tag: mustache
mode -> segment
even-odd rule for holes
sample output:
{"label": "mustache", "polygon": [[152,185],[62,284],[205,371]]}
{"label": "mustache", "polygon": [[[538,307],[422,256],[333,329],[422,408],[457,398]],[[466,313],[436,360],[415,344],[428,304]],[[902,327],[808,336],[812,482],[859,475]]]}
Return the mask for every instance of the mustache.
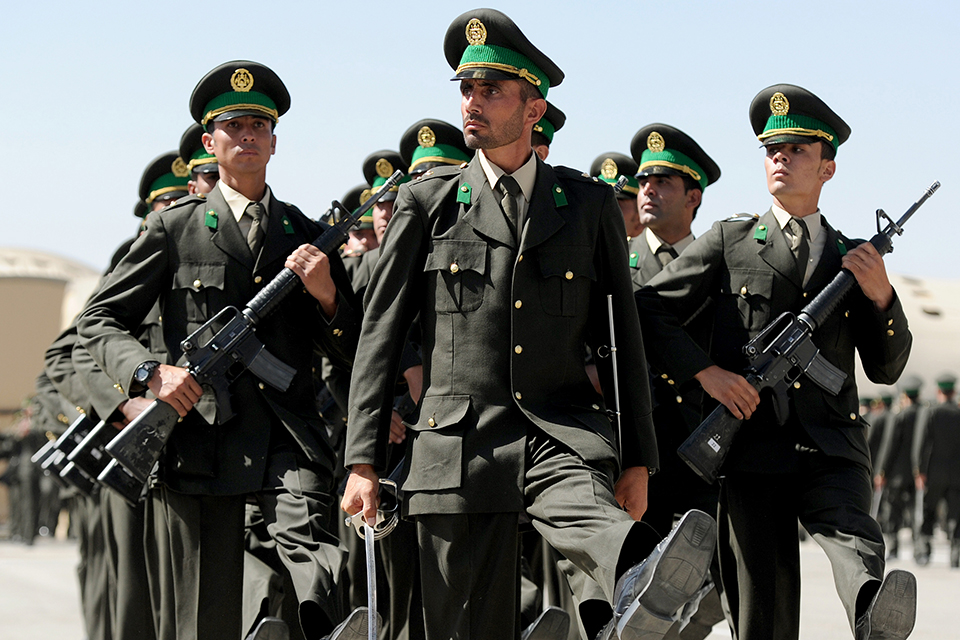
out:
{"label": "mustache", "polygon": [[489,122],[485,117],[480,114],[470,114],[463,118],[464,124],[471,123],[475,123],[487,125]]}

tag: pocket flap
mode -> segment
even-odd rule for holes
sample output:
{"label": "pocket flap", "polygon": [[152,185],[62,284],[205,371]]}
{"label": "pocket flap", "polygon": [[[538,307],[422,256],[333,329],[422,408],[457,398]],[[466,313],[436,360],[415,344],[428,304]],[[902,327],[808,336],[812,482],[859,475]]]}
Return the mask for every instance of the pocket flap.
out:
{"label": "pocket flap", "polygon": [[560,246],[558,247],[543,247],[538,250],[538,254],[541,272],[544,277],[558,276],[568,280],[578,277],[585,277],[593,281],[597,280],[596,270],[592,258],[593,252],[592,248],[579,246]]}
{"label": "pocket flap", "polygon": [[738,295],[745,298],[752,295],[759,295],[765,298],[771,299],[774,281],[774,273],[770,271],[743,269],[731,269],[729,273],[729,281],[721,282],[721,293]]}
{"label": "pocket flap", "polygon": [[434,270],[445,271],[449,270],[455,273],[460,270],[469,270],[482,274],[486,274],[487,250],[487,243],[480,241],[452,240],[436,241],[432,252],[427,255],[424,271]]}
{"label": "pocket flap", "polygon": [[471,406],[471,397],[467,395],[457,395],[455,396],[427,396],[422,399],[417,423],[408,426],[412,429],[418,431],[425,431],[458,425],[466,416]]}
{"label": "pocket flap", "polygon": [[224,289],[226,264],[220,263],[181,263],[174,274],[173,283],[174,288],[183,288],[198,291],[208,288]]}

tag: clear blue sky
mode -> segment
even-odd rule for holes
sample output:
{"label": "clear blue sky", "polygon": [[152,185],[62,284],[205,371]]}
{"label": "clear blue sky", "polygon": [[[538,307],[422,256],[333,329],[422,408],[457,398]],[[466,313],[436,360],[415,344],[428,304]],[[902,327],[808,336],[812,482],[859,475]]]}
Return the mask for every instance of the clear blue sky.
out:
{"label": "clear blue sky", "polygon": [[[153,156],[176,147],[190,120],[186,102],[197,81],[214,66],[239,57],[259,61],[279,72],[292,96],[292,108],[277,128],[278,148],[267,174],[275,193],[315,217],[361,179],[361,162],[370,151],[397,147],[400,134],[415,121],[429,116],[459,123],[459,96],[442,53],[443,34],[455,15],[480,5],[455,1],[406,3],[250,2],[243,0],[222,3],[46,2],[39,0],[6,6],[0,52],[4,60],[0,168],[8,190],[0,246],[28,247],[65,255],[102,270],[114,248],[136,230],[132,213],[141,172]],[[598,154],[609,151],[628,153],[633,134],[646,123],[664,121],[690,133],[722,168],[722,179],[708,189],[693,231],[701,234],[713,220],[741,211],[762,213],[769,205],[758,146],[746,114],[753,95],[768,85],[787,81],[813,90],[852,126],[852,138],[839,150],[837,176],[825,189],[820,206],[833,225],[855,238],[874,234],[873,211],[879,207],[898,217],[935,178],[944,185],[910,223],[887,264],[890,271],[915,276],[957,279],[960,268],[954,209],[957,168],[950,150],[958,141],[960,22],[956,2],[640,2],[625,3],[552,2],[500,4],[532,41],[565,71],[567,79],[548,96],[569,118],[553,143],[550,162],[586,169]]]}

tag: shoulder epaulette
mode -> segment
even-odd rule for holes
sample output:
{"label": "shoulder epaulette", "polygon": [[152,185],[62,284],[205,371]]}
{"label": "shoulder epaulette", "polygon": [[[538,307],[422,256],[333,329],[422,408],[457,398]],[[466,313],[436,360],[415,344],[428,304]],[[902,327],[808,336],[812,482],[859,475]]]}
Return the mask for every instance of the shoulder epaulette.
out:
{"label": "shoulder epaulette", "polygon": [[[557,175],[565,179],[572,179],[581,182],[588,183],[601,184],[597,178],[592,176],[587,173],[565,166],[553,166],[552,168]],[[601,183],[606,187],[606,183]]]}
{"label": "shoulder epaulette", "polygon": [[189,206],[205,203],[205,198],[197,194],[180,197],[176,202],[160,210],[158,213],[162,215]]}
{"label": "shoulder epaulette", "polygon": [[738,213],[727,218],[722,221],[724,222],[747,221],[753,221],[759,219],[760,216],[758,214]]}
{"label": "shoulder epaulette", "polygon": [[452,165],[432,168],[425,172],[417,182],[422,182],[425,180],[439,178],[448,178],[457,176],[461,173],[462,169],[466,164],[456,166]]}

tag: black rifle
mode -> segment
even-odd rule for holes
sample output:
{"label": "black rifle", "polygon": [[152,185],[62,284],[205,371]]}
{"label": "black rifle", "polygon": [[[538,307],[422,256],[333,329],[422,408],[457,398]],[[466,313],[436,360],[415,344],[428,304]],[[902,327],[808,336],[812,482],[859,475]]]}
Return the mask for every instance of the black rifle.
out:
{"label": "black rifle", "polygon": [[[745,379],[759,391],[771,389],[775,412],[780,425],[784,424],[789,414],[788,390],[802,374],[832,395],[838,395],[847,376],[823,358],[812,339],[812,334],[833,312],[857,283],[852,273],[843,268],[835,277],[798,315],[788,312],[782,314],[760,332],[742,348],[748,362]],[[742,423],[721,404],[702,423],[678,449],[679,456],[701,477],[709,483],[715,482],[720,468]],[[877,210],[877,233],[870,241],[881,256],[891,252],[893,235],[902,235],[902,227],[915,212],[941,185],[935,181],[896,223],[881,210]],[[881,218],[889,222],[885,229],[880,230]]]}
{"label": "black rifle", "polygon": [[44,472],[50,475],[61,484],[65,483],[76,488],[82,493],[89,497],[97,493],[97,486],[92,477],[69,462],[68,457],[88,434],[95,425],[86,415],[81,414],[66,430],[62,435],[50,444],[45,445],[30,459],[39,465]]}
{"label": "black rifle", "polygon": [[[285,268],[240,311],[232,306],[224,308],[180,344],[187,359],[185,368],[202,387],[213,390],[216,403],[218,420],[223,423],[234,415],[230,401],[230,384],[248,369],[262,381],[281,391],[286,391],[297,372],[267,351],[255,334],[256,325],[274,310],[287,295],[298,286],[299,278],[290,268]],[[106,450],[142,484],[146,481],[180,417],[174,408],[165,402],[154,401],[107,445]],[[343,211],[343,215],[311,244],[330,256],[334,255],[347,238],[349,231],[404,175],[398,170],[361,207],[351,213],[335,200],[331,207]],[[98,479],[104,480],[118,470],[109,464]],[[206,336],[212,336],[205,344],[199,342]]]}

